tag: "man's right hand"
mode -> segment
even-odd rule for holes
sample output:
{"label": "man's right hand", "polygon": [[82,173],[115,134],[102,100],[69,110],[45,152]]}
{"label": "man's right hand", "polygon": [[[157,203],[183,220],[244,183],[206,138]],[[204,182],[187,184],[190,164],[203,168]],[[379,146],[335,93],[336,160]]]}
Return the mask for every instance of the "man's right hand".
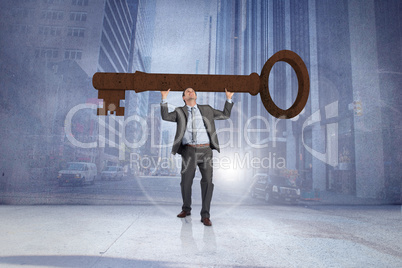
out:
{"label": "man's right hand", "polygon": [[170,90],[170,88],[166,91],[161,91],[162,99],[162,100],[166,99],[168,94],[169,94]]}

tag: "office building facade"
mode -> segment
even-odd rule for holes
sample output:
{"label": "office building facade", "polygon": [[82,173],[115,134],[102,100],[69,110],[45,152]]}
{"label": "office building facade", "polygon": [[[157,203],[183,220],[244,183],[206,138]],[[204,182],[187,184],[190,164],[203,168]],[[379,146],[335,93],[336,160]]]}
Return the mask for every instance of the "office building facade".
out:
{"label": "office building facade", "polygon": [[[398,122],[395,113],[401,105],[392,97],[399,94],[396,90],[400,84],[400,53],[394,50],[400,47],[400,24],[394,23],[402,18],[396,1],[349,1],[325,2],[312,0],[308,1],[238,1],[218,1],[217,73],[248,75],[252,72],[260,73],[264,62],[279,50],[288,49],[297,53],[304,61],[309,71],[310,79],[310,94],[308,102],[302,114],[291,120],[278,120],[267,113],[259,98],[243,94],[238,97],[242,106],[243,121],[235,122],[244,129],[246,121],[258,129],[267,129],[261,121],[250,122],[246,119],[255,116],[265,118],[269,124],[268,137],[261,133],[255,134],[254,140],[264,142],[268,145],[264,150],[253,150],[261,157],[271,152],[286,158],[286,170],[296,170],[308,190],[330,191],[370,198],[379,198],[386,192],[400,192],[400,181],[396,178],[400,172],[400,154],[390,144],[402,143],[395,133],[401,133],[391,121]],[[270,93],[277,105],[283,109],[291,106],[297,95],[297,79],[291,67],[279,61],[274,67],[269,77]]]}

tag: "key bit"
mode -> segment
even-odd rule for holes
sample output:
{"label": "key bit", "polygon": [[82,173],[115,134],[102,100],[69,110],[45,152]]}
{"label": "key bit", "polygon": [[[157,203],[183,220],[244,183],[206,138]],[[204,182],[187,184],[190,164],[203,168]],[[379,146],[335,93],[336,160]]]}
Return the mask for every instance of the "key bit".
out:
{"label": "key bit", "polygon": [[[98,98],[104,100],[103,108],[98,108],[98,115],[107,115],[108,110],[112,114],[119,116],[124,116],[124,108],[120,106],[120,100],[125,99],[125,90],[133,90],[137,93],[148,91],[164,91],[170,89],[173,91],[182,91],[189,87],[193,88],[198,92],[224,92],[225,88],[231,92],[237,92],[249,93],[254,96],[260,93],[261,99],[267,111],[272,115],[278,118],[291,118],[299,114],[305,106],[309,95],[309,78],[307,69],[302,59],[294,52],[287,50],[283,50],[276,53],[265,63],[260,76],[256,73],[248,75],[205,75],[183,74],[150,74],[137,71],[134,73],[95,73],[93,77],[93,85],[98,91]],[[274,64],[279,61],[285,61],[292,66],[297,76],[299,89],[296,99],[292,106],[286,110],[279,108],[273,101],[270,95],[268,85],[268,80],[270,72]]]}
{"label": "key bit", "polygon": [[104,100],[103,103],[103,108],[98,108],[98,115],[107,115],[107,114],[109,110],[111,114],[114,114],[118,116],[123,116],[124,114],[124,107],[120,107],[120,100],[124,100],[125,98],[125,90],[99,90],[98,93],[98,98]]}

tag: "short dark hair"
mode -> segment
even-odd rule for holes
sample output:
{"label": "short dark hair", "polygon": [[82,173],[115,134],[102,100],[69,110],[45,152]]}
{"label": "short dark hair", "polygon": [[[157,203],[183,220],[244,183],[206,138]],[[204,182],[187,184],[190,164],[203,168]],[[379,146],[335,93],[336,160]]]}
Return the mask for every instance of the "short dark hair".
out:
{"label": "short dark hair", "polygon": [[[190,88],[187,88],[183,90],[182,96],[184,97],[185,93],[186,90]],[[193,89],[196,95],[197,95],[197,92]]]}

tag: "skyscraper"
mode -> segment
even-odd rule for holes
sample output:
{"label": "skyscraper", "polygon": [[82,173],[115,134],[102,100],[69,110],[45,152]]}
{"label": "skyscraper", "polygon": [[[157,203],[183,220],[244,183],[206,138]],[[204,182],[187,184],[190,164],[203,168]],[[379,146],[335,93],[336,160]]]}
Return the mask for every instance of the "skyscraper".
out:
{"label": "skyscraper", "polygon": [[[285,153],[287,169],[297,169],[302,179],[308,182],[307,187],[372,198],[393,194],[397,197],[400,192],[400,183],[393,174],[399,174],[401,158],[394,145],[401,143],[398,127],[399,117],[397,91],[400,87],[401,67],[400,41],[401,26],[396,22],[401,21],[400,3],[396,1],[337,1],[336,3],[311,0],[307,1],[243,1],[239,0],[228,3],[221,1],[218,9],[219,29],[221,33],[217,47],[217,55],[223,55],[218,69],[224,72],[247,74],[254,71],[259,72],[264,61],[278,50],[289,49],[299,54],[306,64],[310,74],[310,95],[303,114],[293,120],[285,120],[269,119],[271,130],[278,131],[272,135],[285,146],[276,146],[277,152]],[[276,104],[282,108],[290,107],[297,95],[297,80],[289,67],[277,62],[270,75],[270,92]],[[242,96],[242,113],[246,113],[247,117],[266,114],[250,96]],[[239,54],[243,61],[235,61]],[[270,150],[275,150],[275,146],[271,145]],[[240,38],[240,45],[236,45]]]}
{"label": "skyscraper", "polygon": [[[8,103],[11,99],[18,100],[21,93],[31,112],[26,112],[33,118],[30,122],[42,122],[42,128],[49,129],[54,132],[45,134],[56,136],[63,135],[62,130],[65,117],[69,110],[79,103],[84,103],[97,97],[97,91],[91,86],[91,77],[96,71],[111,72],[129,72],[133,70],[145,71],[144,66],[135,65],[139,57],[150,57],[150,50],[149,43],[145,45],[136,39],[137,14],[139,6],[139,0],[121,1],[102,0],[98,1],[82,0],[31,0],[25,1],[1,2],[0,29],[2,33],[0,43],[2,48],[0,61],[9,63],[3,66],[8,70],[1,75],[8,77],[2,81],[11,81],[5,87],[10,94],[1,94],[1,100]],[[48,120],[47,112],[54,104],[57,108],[55,116],[57,120]],[[136,48],[135,44],[149,48],[146,53],[140,52],[134,53]],[[28,116],[21,109],[13,112],[22,117]],[[112,150],[108,152],[117,157],[119,152]],[[78,129],[84,129],[85,123],[80,122]],[[148,38],[153,36],[152,31],[148,31]],[[139,25],[148,23],[139,20]],[[91,128],[91,134],[98,131]],[[12,89],[18,86],[18,92]],[[98,120],[94,116],[95,126]],[[102,140],[106,137],[97,137]]]}

